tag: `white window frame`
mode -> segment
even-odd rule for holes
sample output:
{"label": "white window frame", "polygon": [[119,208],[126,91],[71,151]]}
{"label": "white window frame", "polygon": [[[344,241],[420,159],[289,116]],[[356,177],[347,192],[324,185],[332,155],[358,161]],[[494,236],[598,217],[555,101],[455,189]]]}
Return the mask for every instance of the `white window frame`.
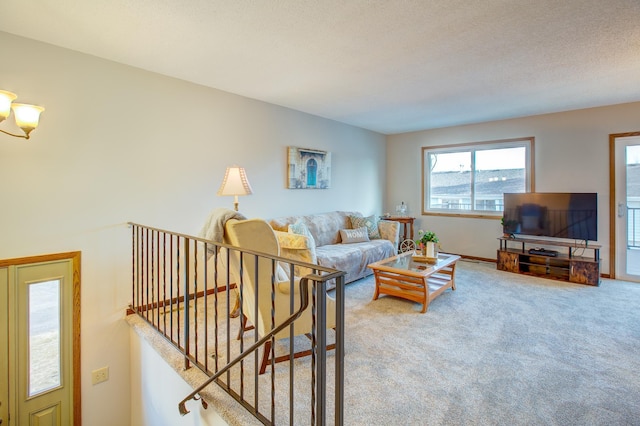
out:
{"label": "white window frame", "polygon": [[[422,215],[432,215],[466,217],[498,219],[502,217],[502,211],[498,211],[492,212],[484,210],[466,209],[467,210],[444,209],[429,208],[430,169],[429,164],[430,154],[439,154],[471,152],[471,163],[472,171],[475,171],[475,152],[494,149],[500,149],[525,147],[525,192],[535,192],[534,181],[534,151],[535,137],[525,137],[519,138],[489,141],[458,144],[440,146],[422,147]],[[471,205],[475,207],[474,186],[474,179],[475,173],[471,173],[472,192],[471,193]]]}

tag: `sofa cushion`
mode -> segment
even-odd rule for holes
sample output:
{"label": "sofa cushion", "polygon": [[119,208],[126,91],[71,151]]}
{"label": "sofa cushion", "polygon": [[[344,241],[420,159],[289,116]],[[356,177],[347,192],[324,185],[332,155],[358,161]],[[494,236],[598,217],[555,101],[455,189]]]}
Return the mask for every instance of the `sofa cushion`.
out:
{"label": "sofa cushion", "polygon": [[392,243],[388,240],[378,239],[364,242],[349,244],[337,244],[321,246],[317,246],[317,259],[319,265],[338,269],[346,272],[345,284],[361,278],[372,274],[372,270],[366,267],[367,265],[376,261],[395,255],[395,249]]}
{"label": "sofa cushion", "polygon": [[339,230],[340,234],[342,243],[346,244],[370,241],[369,239],[368,231],[366,227],[360,227],[362,228],[353,229]]}
{"label": "sofa cushion", "polygon": [[355,215],[350,215],[349,218],[350,218],[351,226],[354,230],[362,227],[366,227],[368,231],[368,235],[370,239],[380,239],[381,237],[378,227],[378,217],[374,215],[366,217],[363,217]]}

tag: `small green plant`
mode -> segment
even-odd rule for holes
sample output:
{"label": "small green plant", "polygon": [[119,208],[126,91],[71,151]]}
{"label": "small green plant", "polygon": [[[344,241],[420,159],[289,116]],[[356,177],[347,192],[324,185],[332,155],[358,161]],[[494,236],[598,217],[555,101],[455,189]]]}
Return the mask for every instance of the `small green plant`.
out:
{"label": "small green plant", "polygon": [[418,233],[419,237],[416,241],[416,244],[421,244],[426,245],[427,242],[439,243],[439,240],[436,234],[432,231],[427,231],[419,230]]}
{"label": "small green plant", "polygon": [[503,231],[506,233],[513,233],[517,232],[518,228],[518,224],[519,225],[517,220],[506,220],[505,222],[504,216],[501,220],[501,224],[503,227]]}

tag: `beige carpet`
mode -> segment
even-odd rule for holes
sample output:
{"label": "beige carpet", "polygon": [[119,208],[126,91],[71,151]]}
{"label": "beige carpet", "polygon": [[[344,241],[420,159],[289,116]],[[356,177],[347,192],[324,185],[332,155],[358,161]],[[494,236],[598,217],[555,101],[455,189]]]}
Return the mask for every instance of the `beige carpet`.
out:
{"label": "beige carpet", "polygon": [[419,314],[417,305],[392,298],[376,301],[368,300],[370,283],[362,282],[347,286],[346,424],[479,424],[514,424],[603,425],[640,423],[640,291],[640,285],[604,279],[600,287],[578,285],[496,271],[495,265],[460,262],[456,277],[458,290],[444,294],[433,302],[426,314]]}
{"label": "beige carpet", "polygon": [[[410,425],[625,425],[640,424],[640,310],[640,284],[604,279],[600,287],[584,286],[496,271],[495,265],[460,261],[456,273],[457,290],[445,292],[431,304],[426,314],[421,314],[419,304],[386,296],[372,302],[373,277],[346,285],[345,425],[397,424]],[[309,424],[308,377],[309,358],[296,360],[296,405],[293,424]],[[276,424],[289,424],[289,413],[287,380],[276,380]],[[268,409],[270,382],[267,374],[260,379],[260,405]],[[225,406],[223,416],[232,424],[246,424],[246,418],[240,420]],[[277,367],[278,371],[289,368],[285,362]],[[252,371],[254,365],[249,361],[244,368]],[[248,396],[252,398],[252,388],[245,386]],[[328,411],[334,408],[328,395]]]}

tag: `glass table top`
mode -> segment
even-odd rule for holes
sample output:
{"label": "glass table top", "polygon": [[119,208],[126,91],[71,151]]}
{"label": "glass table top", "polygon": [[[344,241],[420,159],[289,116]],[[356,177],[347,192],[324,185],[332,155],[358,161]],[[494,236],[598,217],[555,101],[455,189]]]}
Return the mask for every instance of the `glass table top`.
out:
{"label": "glass table top", "polygon": [[420,262],[413,260],[414,252],[408,252],[378,263],[378,265],[390,268],[406,270],[416,272],[423,272],[436,269],[439,269],[449,263],[455,256],[449,254],[439,253],[436,264],[424,262]]}

